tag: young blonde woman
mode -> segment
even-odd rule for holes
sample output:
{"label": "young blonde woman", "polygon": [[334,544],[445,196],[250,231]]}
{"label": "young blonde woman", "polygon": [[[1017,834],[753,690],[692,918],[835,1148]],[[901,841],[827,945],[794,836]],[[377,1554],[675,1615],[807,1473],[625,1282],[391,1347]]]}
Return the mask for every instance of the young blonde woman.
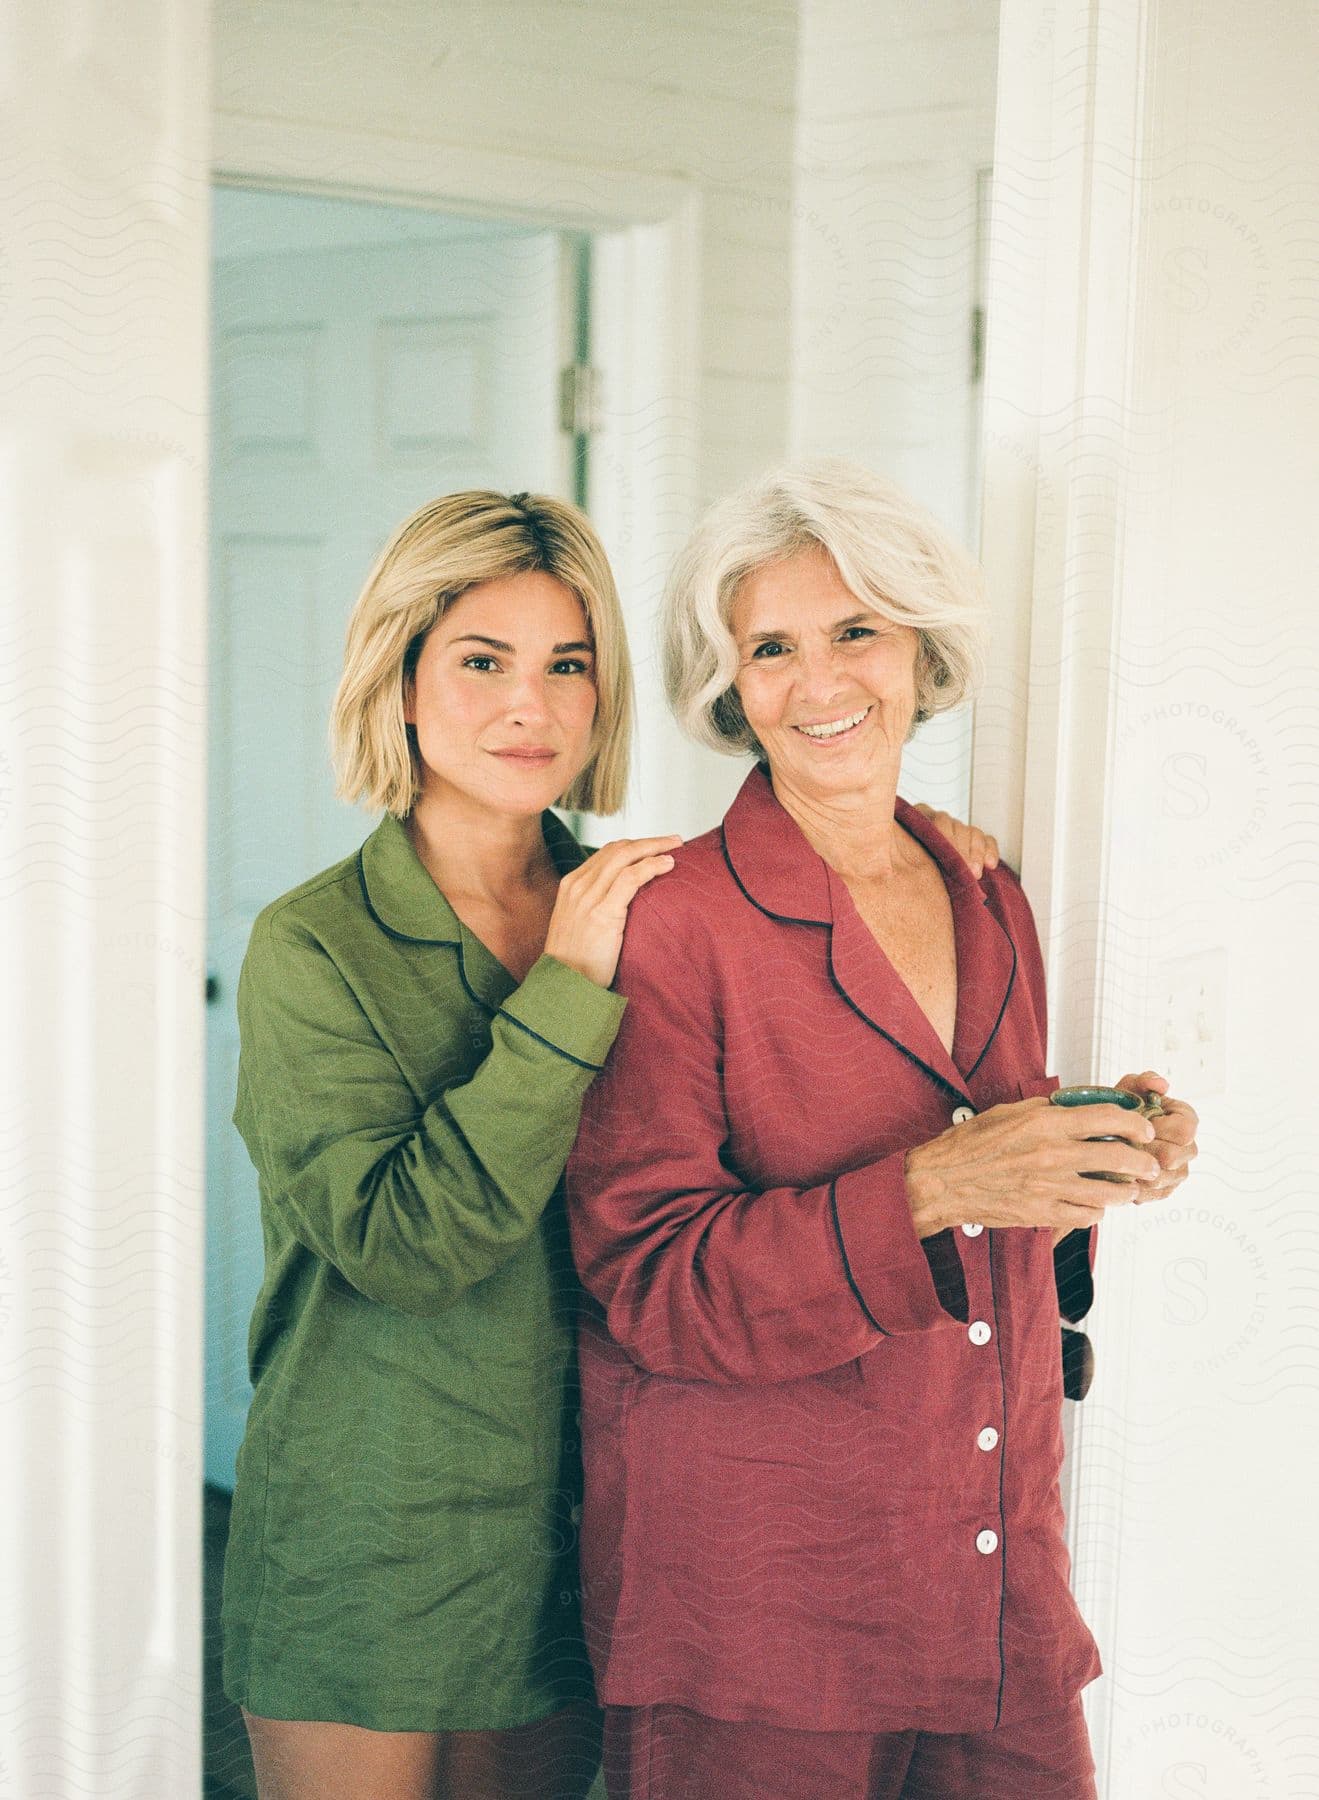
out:
{"label": "young blonde woman", "polygon": [[[575,1296],[560,1185],[586,1091],[605,1061],[627,1002],[610,991],[631,898],[671,866],[674,835],[621,841],[589,855],[549,809],[552,804],[607,815],[621,806],[630,747],[631,681],[619,601],[604,552],[583,514],[550,498],[476,491],[442,497],[404,521],[381,554],[353,611],[331,729],[342,797],[385,814],[359,851],[267,906],[255,923],[238,994],[241,1049],[236,1120],[259,1174],[267,1269],[248,1339],[254,1396],[238,1469],[224,1587],[225,1689],[244,1709],[262,1800],[565,1800],[586,1793],[598,1763],[598,1717],[581,1642],[575,1552],[580,1478],[572,1345]],[[958,837],[972,855],[994,853],[976,834]]]}

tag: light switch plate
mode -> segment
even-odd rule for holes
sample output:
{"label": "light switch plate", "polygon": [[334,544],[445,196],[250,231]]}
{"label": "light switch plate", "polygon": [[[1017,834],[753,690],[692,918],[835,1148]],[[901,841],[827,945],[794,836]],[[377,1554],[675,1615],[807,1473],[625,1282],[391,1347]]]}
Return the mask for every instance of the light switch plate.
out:
{"label": "light switch plate", "polygon": [[1226,1033],[1227,1029],[1228,959],[1226,949],[1212,948],[1166,962],[1152,985],[1161,1000],[1156,1026],[1161,1034],[1163,1066],[1173,1094],[1186,1096],[1194,1105],[1201,1098],[1227,1091]]}

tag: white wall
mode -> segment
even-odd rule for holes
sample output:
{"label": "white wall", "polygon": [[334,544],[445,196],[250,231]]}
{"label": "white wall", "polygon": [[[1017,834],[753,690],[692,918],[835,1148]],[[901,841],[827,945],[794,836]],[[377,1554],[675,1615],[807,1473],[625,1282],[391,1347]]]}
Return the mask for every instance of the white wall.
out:
{"label": "white wall", "polygon": [[21,0],[7,9],[0,81],[6,86],[5,223],[0,259],[0,512],[4,574],[0,636],[0,1462],[0,1790],[13,1800],[74,1796],[145,1800],[198,1793],[202,1009],[205,495],[207,34],[205,8],[128,0],[112,9],[64,9]]}
{"label": "white wall", "polygon": [[[979,536],[979,470],[974,451],[976,400],[970,377],[970,327],[976,297],[978,172],[992,163],[999,0],[940,0],[918,7],[853,0],[802,0],[798,127],[793,203],[794,319],[790,441],[793,452],[847,455],[899,481],[973,548]],[[904,758],[904,792],[964,812],[968,801],[971,729],[968,710],[923,727]]]}
{"label": "white wall", "polygon": [[1316,379],[1319,375],[1319,118],[1312,104],[1315,28],[1310,8],[1221,0],[1210,15],[1193,0],[1004,0],[988,394],[988,559],[1000,600],[1002,704],[977,721],[975,800],[1002,810],[1045,931],[1055,1018],[1054,1063],[1067,1080],[1160,1066],[1201,1109],[1201,1156],[1182,1198],[1111,1219],[1102,1237],[1094,1318],[1099,1374],[1079,1418],[1076,1587],[1100,1637],[1108,1673],[1089,1695],[1106,1800],[1280,1800],[1319,1793],[1319,1570],[1312,1504],[1319,1467],[1319,1215],[1314,1207],[1314,1013],[1319,1004],[1319,963],[1312,950],[1319,871],[1319,655]]}

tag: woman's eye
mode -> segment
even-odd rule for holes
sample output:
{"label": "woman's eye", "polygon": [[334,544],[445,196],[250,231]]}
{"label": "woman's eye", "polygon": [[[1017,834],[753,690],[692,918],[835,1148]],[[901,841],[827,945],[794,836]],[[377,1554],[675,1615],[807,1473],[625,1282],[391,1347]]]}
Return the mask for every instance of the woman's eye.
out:
{"label": "woman's eye", "polygon": [[770,640],[763,642],[755,648],[752,654],[753,659],[767,660],[776,658],[786,652],[786,646],[777,641]]}
{"label": "woman's eye", "polygon": [[564,658],[551,665],[551,673],[564,675],[589,674],[591,669],[588,663],[579,658]]}
{"label": "woman's eye", "polygon": [[848,627],[842,635],[845,640],[856,641],[875,637],[877,633],[873,628],[862,626]]}
{"label": "woman's eye", "polygon": [[478,653],[464,658],[462,667],[476,669],[480,673],[497,667],[495,659],[488,654]]}

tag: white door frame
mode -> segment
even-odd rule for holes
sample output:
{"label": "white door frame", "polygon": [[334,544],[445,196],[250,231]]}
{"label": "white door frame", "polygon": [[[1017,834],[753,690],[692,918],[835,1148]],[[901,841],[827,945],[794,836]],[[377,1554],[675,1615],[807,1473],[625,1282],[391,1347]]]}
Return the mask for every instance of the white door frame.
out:
{"label": "white door frame", "polygon": [[[1129,824],[1120,851],[1115,845],[1118,705],[1131,674],[1121,657],[1124,615],[1134,602],[1126,565],[1128,523],[1151,428],[1131,404],[1138,338],[1143,124],[1151,104],[1147,80],[1147,7],[1117,7],[1099,32],[1085,0],[1005,0],[1000,19],[998,104],[989,237],[988,338],[982,434],[984,479],[982,553],[994,606],[989,680],[974,722],[971,815],[992,825],[1030,892],[1048,969],[1050,1062],[1069,1081],[1116,1079],[1125,1047],[1141,1041],[1147,978],[1143,920],[1122,908],[1121,875],[1143,864]],[[1122,1504],[1133,1297],[1131,1260],[1116,1254],[1125,1221],[1117,1218],[1101,1231],[1099,1296],[1092,1320],[1099,1361],[1094,1391],[1070,1417],[1066,1494],[1077,1598],[1110,1663],[1117,1638],[1117,1585],[1111,1560],[1094,1549],[1117,1542]],[[1112,1677],[1084,1691],[1101,1794],[1112,1776],[1114,1683]]]}

